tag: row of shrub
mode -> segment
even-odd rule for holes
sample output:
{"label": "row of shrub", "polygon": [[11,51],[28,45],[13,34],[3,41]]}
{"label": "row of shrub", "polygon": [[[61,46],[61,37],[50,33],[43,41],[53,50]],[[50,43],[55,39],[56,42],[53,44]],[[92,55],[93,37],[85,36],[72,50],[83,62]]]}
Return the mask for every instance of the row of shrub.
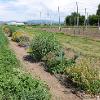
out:
{"label": "row of shrub", "polygon": [[30,44],[30,51],[29,53],[34,60],[37,61],[41,61],[41,60],[45,62],[47,70],[52,73],[55,74],[59,74],[64,73],[64,71],[66,67],[75,63],[75,60],[74,59],[70,59],[68,60],[64,53],[64,51],[61,45],[57,40],[54,34],[53,33],[49,33],[51,34],[41,32],[41,33],[36,34],[31,43]]}
{"label": "row of shrub", "polygon": [[[39,60],[39,61],[42,60],[45,62],[47,70],[52,73],[55,74],[65,74],[66,76],[66,78],[70,79],[74,84],[76,86],[80,89],[85,91],[89,93],[95,94],[99,94],[100,92],[100,70],[95,66],[95,62],[92,57],[82,57],[82,55],[78,56],[79,55],[75,55],[73,58],[69,59],[66,56],[63,48],[59,42],[57,40],[54,34],[52,33],[44,32],[43,32],[36,34],[36,35],[33,39],[30,46],[30,55],[34,58],[32,59]],[[94,61],[94,65],[91,64],[93,63],[90,63]]]}
{"label": "row of shrub", "polygon": [[51,95],[50,95],[48,87],[41,81],[31,77],[31,76],[27,74],[22,71],[21,70],[19,61],[17,60],[15,56],[9,48],[8,45],[8,41],[7,39],[1,31],[2,30],[0,27],[0,100],[49,100],[51,99]]}
{"label": "row of shrub", "polygon": [[12,31],[12,27],[13,29],[16,27],[12,26],[7,26],[3,27],[4,32],[7,34],[8,34],[10,33],[5,31],[6,29],[7,28],[12,34],[9,36],[13,38],[11,39],[16,42],[21,46],[27,47],[29,48],[28,51],[30,55],[33,59],[33,60],[38,61],[39,61],[43,60],[45,63],[47,67],[47,70],[52,73],[64,73],[64,71],[67,65],[68,67],[69,63],[70,65],[74,63],[75,63],[74,59],[71,59],[69,60],[65,57],[63,49],[57,40],[54,34],[52,32],[51,34],[45,33],[39,33],[34,36],[32,40],[30,38],[28,35],[28,33],[27,33],[21,29],[15,30]]}
{"label": "row of shrub", "polygon": [[[87,91],[89,93],[95,94],[99,94],[100,92],[100,73],[98,69],[92,65],[91,66],[91,62],[94,60],[89,59],[92,57],[84,59],[85,57],[81,59],[82,58],[77,56],[77,55],[70,59],[67,58],[69,57],[66,57],[64,50],[60,43],[57,40],[54,34],[52,33],[44,32],[40,32],[42,33],[37,33],[29,43],[29,51],[28,51],[30,55],[33,59],[33,60],[38,61],[44,61],[46,66],[46,68],[50,73],[57,74],[65,74],[66,76],[66,78],[70,79],[75,85],[76,86],[81,89]],[[16,34],[18,34],[17,32]]]}
{"label": "row of shrub", "polygon": [[3,30],[7,35],[8,36],[13,38],[11,39],[19,44],[19,46],[25,47],[29,45],[30,39],[26,32],[20,29],[16,29],[16,27],[14,26],[5,25],[7,26],[3,26]]}

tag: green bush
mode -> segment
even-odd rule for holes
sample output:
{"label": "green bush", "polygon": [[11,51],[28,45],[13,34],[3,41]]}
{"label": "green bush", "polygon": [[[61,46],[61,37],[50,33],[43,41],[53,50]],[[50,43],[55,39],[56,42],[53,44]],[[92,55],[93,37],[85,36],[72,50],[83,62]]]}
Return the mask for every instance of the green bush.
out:
{"label": "green bush", "polygon": [[4,25],[2,28],[5,33],[10,37],[11,37],[13,32],[15,32],[15,27],[14,26]]}
{"label": "green bush", "polygon": [[75,61],[76,60],[72,59],[69,60],[65,58],[64,51],[63,49],[58,42],[55,37],[54,34],[50,33],[42,32],[44,33],[40,33],[38,34],[34,37],[32,43],[31,41],[30,50],[30,54],[33,58],[33,59],[38,61],[42,60],[45,61],[46,67],[46,68],[50,73],[57,74],[55,73],[60,74],[61,74],[65,72],[66,65],[67,66],[69,66],[75,63]]}
{"label": "green bush", "polygon": [[65,72],[66,67],[71,66],[75,63],[75,60],[73,59],[69,59],[65,58],[64,52],[62,51],[60,51],[58,55],[56,55],[53,53],[49,53],[46,57],[46,62],[47,70],[52,73],[55,74],[64,74]]}
{"label": "green bush", "polygon": [[49,33],[51,34],[47,33],[43,32],[45,33],[40,33],[35,36],[32,41],[30,47],[30,54],[33,58],[34,59],[39,61],[43,59],[41,58],[44,58],[49,52],[53,52],[57,53],[60,49],[60,46],[54,35],[55,34]]}
{"label": "green bush", "polygon": [[100,93],[100,71],[99,73],[100,70],[97,68],[91,65],[91,61],[88,57],[88,59],[83,58],[85,59],[81,58],[83,59],[80,59],[78,63],[75,65],[71,67],[67,67],[66,70],[66,75],[68,75],[69,79],[71,79],[73,82],[74,84],[75,82],[78,87],[79,88],[86,91],[90,93],[96,94]]}
{"label": "green bush", "polygon": [[20,46],[24,47],[29,46],[30,42],[30,39],[28,35],[27,36],[27,32],[26,34],[23,30],[18,30],[12,34],[12,40],[16,42],[18,42],[19,46]]}
{"label": "green bush", "polygon": [[30,45],[30,38],[26,35],[22,35],[24,36],[20,36],[19,39],[19,44],[18,42],[19,46],[26,47]]}
{"label": "green bush", "polygon": [[12,40],[16,42],[20,42],[20,37],[21,37],[25,34],[22,30],[18,30],[12,34]]}

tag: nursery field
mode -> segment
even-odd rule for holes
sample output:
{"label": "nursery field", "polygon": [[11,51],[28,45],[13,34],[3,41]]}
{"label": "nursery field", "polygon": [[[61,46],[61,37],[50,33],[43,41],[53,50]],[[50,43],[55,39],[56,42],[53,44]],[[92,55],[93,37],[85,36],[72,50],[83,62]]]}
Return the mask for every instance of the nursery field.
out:
{"label": "nursery field", "polygon": [[[27,26],[9,26],[5,25],[7,26],[2,26],[2,29],[5,34],[12,38],[13,41],[18,43],[19,46],[24,47],[27,52],[31,58],[32,61],[35,62],[42,62],[44,63],[44,67],[47,72],[52,74],[56,76],[62,76],[59,78],[64,78],[64,80],[62,79],[59,80],[63,80],[65,84],[64,85],[67,83],[67,79],[70,85],[71,84],[70,88],[74,88],[78,91],[84,91],[83,94],[85,91],[85,94],[90,94],[95,96],[100,94],[100,39],[98,38],[94,38],[89,36],[75,35],[66,34],[63,32],[51,31],[45,28],[45,29],[37,27]],[[38,82],[40,86],[41,87],[34,87],[38,90],[36,91],[41,91],[45,88],[46,91],[44,91],[43,95],[42,92],[39,92],[41,96],[45,98],[37,99],[31,99],[34,100],[49,100],[50,95],[47,89],[40,81],[35,81]],[[6,47],[3,45],[8,45],[8,41],[4,35],[2,34],[0,35],[3,35],[3,39],[1,40],[0,38],[0,44],[2,44],[4,49],[3,48],[3,53]],[[20,65],[13,53],[12,54],[10,49],[9,52],[15,57],[11,57],[18,63],[11,63],[17,65],[15,66],[20,66]],[[14,75],[12,76],[15,77],[20,81],[21,80],[17,78],[21,76],[20,75],[19,73],[18,76]],[[37,84],[28,76],[30,80],[28,80],[28,81],[32,80],[33,82],[28,84]],[[10,68],[19,70],[19,67]],[[22,86],[20,91],[23,90],[24,86],[23,88]],[[17,97],[17,93],[19,92],[16,92],[15,96]],[[9,71],[7,72],[12,75]],[[24,99],[27,100],[32,100],[30,99]],[[5,71],[4,67],[3,70],[4,71]],[[9,89],[8,91],[5,92],[9,92]],[[29,96],[31,93],[30,91]],[[28,85],[27,88],[29,88]],[[33,89],[32,92],[34,92]],[[99,37],[99,32],[98,35]],[[18,89],[20,88],[19,86]],[[45,93],[45,97],[44,95]]]}

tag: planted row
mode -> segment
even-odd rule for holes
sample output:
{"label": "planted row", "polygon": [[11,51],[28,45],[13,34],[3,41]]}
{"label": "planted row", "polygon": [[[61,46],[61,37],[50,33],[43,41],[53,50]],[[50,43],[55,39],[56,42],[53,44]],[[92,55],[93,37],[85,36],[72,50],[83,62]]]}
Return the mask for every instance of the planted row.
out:
{"label": "planted row", "polygon": [[[46,65],[46,69],[50,72],[54,74],[62,74],[66,75],[66,78],[70,79],[76,87],[89,93],[95,94],[99,94],[100,92],[100,71],[95,64],[94,58],[90,57],[86,57],[86,58],[81,55],[79,56],[75,55],[73,58],[69,59],[67,58],[64,50],[60,43],[57,40],[53,33],[44,32],[40,32],[42,33],[38,33],[34,38],[33,36],[33,41],[31,42],[30,49],[30,55],[36,60],[40,60],[44,61]],[[93,62],[94,62],[94,64],[90,63]]]}
{"label": "planted row", "polygon": [[21,70],[19,61],[17,60],[15,56],[9,48],[8,46],[8,42],[6,38],[2,32],[1,30],[2,30],[0,27],[0,100],[50,100],[51,96],[50,95],[49,90],[46,85],[47,84],[45,84],[39,80],[36,79],[31,77],[32,76],[28,75],[22,71]]}
{"label": "planted row", "polygon": [[[54,34],[43,31],[44,32],[37,33],[30,42],[29,44],[29,48],[28,50],[29,54],[33,60],[38,61],[44,61],[46,66],[46,68],[50,73],[57,74],[62,74],[66,75],[66,78],[70,79],[74,84],[76,86],[80,89],[85,91],[89,93],[95,94],[99,94],[100,92],[100,70],[96,67],[94,59],[90,59],[94,57],[86,57],[80,58],[83,56],[77,56],[77,55],[70,59],[67,58],[64,50],[63,47],[57,40]],[[92,66],[92,62],[94,62],[94,63]]]}

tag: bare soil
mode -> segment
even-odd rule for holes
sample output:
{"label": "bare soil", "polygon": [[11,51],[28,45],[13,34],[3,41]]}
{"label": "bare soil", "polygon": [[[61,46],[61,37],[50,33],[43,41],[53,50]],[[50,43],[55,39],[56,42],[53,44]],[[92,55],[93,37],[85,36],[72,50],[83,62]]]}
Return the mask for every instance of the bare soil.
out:
{"label": "bare soil", "polygon": [[97,28],[89,28],[85,29],[81,28],[77,29],[78,28],[61,28],[61,30],[60,30],[57,28],[34,28],[38,30],[43,30],[49,32],[62,33],[66,34],[67,35],[73,35],[78,36],[89,37],[95,39],[100,39],[100,30]]}

